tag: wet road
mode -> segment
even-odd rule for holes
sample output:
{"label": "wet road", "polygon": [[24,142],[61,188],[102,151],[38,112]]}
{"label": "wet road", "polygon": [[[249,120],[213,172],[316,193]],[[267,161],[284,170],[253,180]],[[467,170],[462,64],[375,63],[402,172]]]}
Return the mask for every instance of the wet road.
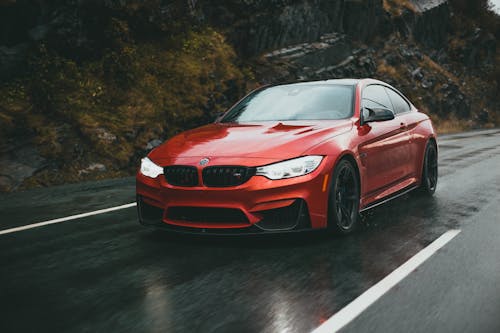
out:
{"label": "wet road", "polygon": [[[363,228],[353,236],[341,237],[320,232],[295,235],[223,238],[173,235],[143,228],[137,224],[134,207],[37,228],[0,235],[0,332],[48,331],[91,332],[304,332],[312,330],[451,228],[462,229],[460,234],[343,329],[350,332],[371,331],[387,332],[416,331],[500,331],[500,210],[500,129],[442,137],[440,141],[440,178],[435,198],[425,198],[410,194],[365,213]],[[130,178],[35,190],[0,196],[0,230],[128,203],[134,201],[134,180]]]}

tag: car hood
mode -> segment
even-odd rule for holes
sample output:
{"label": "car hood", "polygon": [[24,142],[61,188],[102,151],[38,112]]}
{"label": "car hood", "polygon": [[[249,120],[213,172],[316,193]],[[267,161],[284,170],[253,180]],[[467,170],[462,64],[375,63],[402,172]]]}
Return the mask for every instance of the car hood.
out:
{"label": "car hood", "polygon": [[300,156],[310,148],[330,138],[345,132],[351,129],[353,122],[349,119],[330,121],[307,121],[269,122],[254,124],[237,124],[215,123],[181,133],[162,144],[150,153],[149,157],[156,161],[183,158],[202,157],[239,157],[281,160]]}

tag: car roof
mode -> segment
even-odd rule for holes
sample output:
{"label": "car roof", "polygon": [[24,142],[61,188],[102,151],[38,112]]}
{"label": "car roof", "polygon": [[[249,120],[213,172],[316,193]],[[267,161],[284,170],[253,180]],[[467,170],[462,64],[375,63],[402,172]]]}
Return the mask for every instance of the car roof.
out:
{"label": "car roof", "polygon": [[370,78],[366,78],[356,79],[349,78],[347,79],[332,79],[326,80],[327,83],[338,84],[344,84],[355,85],[360,84],[360,83],[364,85],[373,84],[381,84],[385,85],[390,86],[390,85],[382,81]]}
{"label": "car roof", "polygon": [[358,79],[329,79],[327,80],[307,81],[291,82],[276,84],[279,85],[313,85],[317,84],[348,85],[356,85],[361,81]]}
{"label": "car roof", "polygon": [[311,85],[324,84],[339,85],[343,85],[356,86],[361,85],[362,88],[372,84],[380,84],[389,87],[397,92],[409,103],[413,105],[409,99],[403,94],[398,90],[391,85],[385,82],[376,79],[368,78],[357,79],[349,78],[344,79],[333,79],[312,81],[298,82],[294,82],[272,85],[270,86],[291,85]]}
{"label": "car roof", "polygon": [[372,84],[376,83],[391,86],[386,83],[382,81],[374,79],[368,78],[359,79],[349,78],[343,79],[332,79],[312,81],[295,82],[281,83],[275,85],[308,85],[321,84],[344,85],[357,85],[361,83],[364,85]]}

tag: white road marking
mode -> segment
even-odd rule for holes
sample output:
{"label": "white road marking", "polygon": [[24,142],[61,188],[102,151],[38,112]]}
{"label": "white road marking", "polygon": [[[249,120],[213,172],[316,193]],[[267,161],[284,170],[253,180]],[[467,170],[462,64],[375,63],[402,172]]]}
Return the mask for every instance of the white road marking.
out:
{"label": "white road marking", "polygon": [[0,235],[12,233],[30,229],[44,226],[64,222],[70,220],[78,219],[86,217],[105,213],[109,212],[128,208],[136,206],[135,202],[122,205],[94,211],[55,219],[22,226],[4,230],[0,230]]}
{"label": "white road marking", "polygon": [[384,278],[355,299],[350,303],[332,316],[320,326],[313,331],[313,333],[332,333],[338,331],[354,319],[392,288],[406,277],[436,252],[450,241],[462,231],[460,230],[449,230],[442,235],[437,239]]}

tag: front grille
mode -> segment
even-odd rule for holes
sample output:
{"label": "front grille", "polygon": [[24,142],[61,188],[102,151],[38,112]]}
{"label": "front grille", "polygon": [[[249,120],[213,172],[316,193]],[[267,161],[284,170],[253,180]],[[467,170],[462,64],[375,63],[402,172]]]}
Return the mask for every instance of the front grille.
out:
{"label": "front grille", "polygon": [[215,223],[248,223],[248,219],[242,211],[238,209],[226,208],[200,207],[184,207],[176,206],[168,208],[166,215],[167,219],[178,221],[196,222]]}
{"label": "front grille", "polygon": [[190,166],[181,166],[178,165],[174,166],[169,166],[164,168],[164,175],[168,183],[172,185],[179,186],[195,186],[199,184],[198,177],[198,172],[196,167]]}
{"label": "front grille", "polygon": [[212,187],[222,187],[237,186],[242,184],[249,180],[255,173],[255,168],[252,168],[240,166],[213,166],[204,168],[202,173],[203,177],[203,182],[205,186]]}

